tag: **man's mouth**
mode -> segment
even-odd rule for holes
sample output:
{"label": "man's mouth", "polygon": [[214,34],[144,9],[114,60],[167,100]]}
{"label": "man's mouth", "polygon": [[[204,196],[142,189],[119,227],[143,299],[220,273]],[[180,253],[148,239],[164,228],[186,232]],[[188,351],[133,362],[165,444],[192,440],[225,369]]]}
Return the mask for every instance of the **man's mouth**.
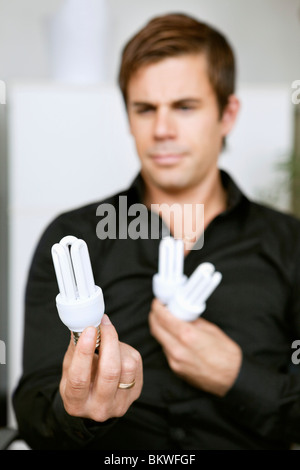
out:
{"label": "man's mouth", "polygon": [[158,165],[165,166],[169,166],[174,165],[180,162],[185,157],[187,153],[187,149],[182,147],[173,147],[166,148],[160,147],[155,147],[150,149],[148,153],[149,157]]}
{"label": "man's mouth", "polygon": [[173,165],[181,161],[184,156],[184,154],[180,153],[160,153],[156,154],[152,154],[150,155],[153,161],[159,165],[165,165],[163,166]]}

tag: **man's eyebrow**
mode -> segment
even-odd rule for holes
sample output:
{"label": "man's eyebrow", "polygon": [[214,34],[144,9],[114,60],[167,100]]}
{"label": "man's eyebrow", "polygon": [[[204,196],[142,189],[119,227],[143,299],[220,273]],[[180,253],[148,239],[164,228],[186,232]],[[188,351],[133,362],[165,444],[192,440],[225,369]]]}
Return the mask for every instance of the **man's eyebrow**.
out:
{"label": "man's eyebrow", "polygon": [[185,97],[187,98],[182,98],[173,102],[172,105],[173,106],[188,105],[197,105],[201,104],[202,100],[200,98],[192,97]]}
{"label": "man's eyebrow", "polygon": [[174,103],[189,102],[201,102],[202,100],[200,98],[196,97],[184,97],[182,98],[181,98],[175,101]]}
{"label": "man's eyebrow", "polygon": [[135,101],[130,103],[129,103],[131,107],[154,107],[152,108],[156,107],[156,104],[150,102],[144,101]]}
{"label": "man's eyebrow", "polygon": [[[184,104],[199,104],[203,101],[199,98],[193,97],[184,97],[169,103],[172,106],[178,106]],[[149,107],[153,108],[157,107],[157,104],[152,102],[144,101],[134,101],[130,103],[131,108],[132,107]]]}

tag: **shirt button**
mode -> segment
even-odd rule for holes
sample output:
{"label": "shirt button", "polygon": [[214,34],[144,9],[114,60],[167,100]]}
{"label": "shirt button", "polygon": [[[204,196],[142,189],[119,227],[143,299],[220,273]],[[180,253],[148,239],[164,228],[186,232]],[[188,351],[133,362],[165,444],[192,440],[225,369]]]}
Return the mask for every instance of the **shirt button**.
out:
{"label": "shirt button", "polygon": [[171,431],[171,436],[174,440],[181,441],[186,437],[186,433],[184,429],[177,427],[179,428],[172,428]]}

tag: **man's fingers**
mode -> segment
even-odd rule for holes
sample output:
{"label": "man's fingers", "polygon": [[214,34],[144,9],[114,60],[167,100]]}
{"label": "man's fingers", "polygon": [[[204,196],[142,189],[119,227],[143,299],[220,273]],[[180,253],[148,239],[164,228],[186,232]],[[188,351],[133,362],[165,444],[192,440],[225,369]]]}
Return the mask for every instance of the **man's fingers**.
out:
{"label": "man's fingers", "polygon": [[157,319],[156,315],[151,313],[149,316],[149,323],[150,331],[152,335],[163,347],[165,351],[171,351],[176,347],[177,347],[178,342],[176,338],[159,322],[159,319]]}
{"label": "man's fingers", "polygon": [[[155,336],[158,341],[166,344],[170,341],[181,341],[185,334],[191,330],[191,324],[179,319],[170,313],[166,306],[156,299],[154,299],[152,303],[151,310],[149,316],[149,324],[151,333]],[[172,344],[169,343],[170,348],[172,348]]]}
{"label": "man's fingers", "polygon": [[95,392],[100,395],[103,399],[107,399],[112,395],[114,395],[120,377],[121,369],[121,359],[118,335],[114,327],[111,323],[107,315],[104,315],[101,324],[101,341],[99,351],[99,359],[96,383],[96,388]]}
{"label": "man's fingers", "polygon": [[183,326],[188,323],[176,317],[170,312],[166,306],[161,303],[158,299],[154,299],[151,306],[150,317],[150,321],[153,317],[154,322],[160,324],[162,328],[167,329],[172,335],[176,337],[183,327]]}
{"label": "man's fingers", "polygon": [[[137,399],[141,391],[143,381],[142,362],[141,356],[135,349],[128,345],[120,342],[116,330],[106,315],[104,315],[101,324],[101,339],[98,356],[95,352],[97,330],[93,327],[85,330],[81,335],[76,347],[70,343],[65,359],[64,371],[60,386],[61,393],[66,410],[70,415],[88,417],[100,422],[105,421],[111,417],[121,416],[125,413],[132,402]],[[134,383],[133,387],[126,390],[119,387],[120,382],[126,384]]]}
{"label": "man's fingers", "polygon": [[167,329],[175,338],[176,336],[179,340],[182,336],[182,328],[186,332],[192,329],[191,326],[194,326],[200,329],[204,332],[210,333],[214,333],[218,327],[204,318],[200,317],[195,320],[191,322],[187,322],[176,317],[168,310],[166,306],[162,304],[159,300],[155,298],[152,303],[150,315],[150,321],[152,318],[154,322],[160,324],[162,328]]}
{"label": "man's fingers", "polygon": [[[97,332],[94,327],[89,327],[82,333],[74,350],[72,360],[69,366],[64,384],[64,397],[66,401],[71,407],[75,406],[75,407],[86,400],[89,394],[92,368],[93,363]],[[70,344],[69,349],[73,348]]]}
{"label": "man's fingers", "polygon": [[69,368],[72,361],[73,356],[75,347],[73,338],[71,333],[70,338],[70,340],[67,351],[66,351],[63,362],[63,371],[67,371]]}
{"label": "man's fingers", "polygon": [[195,341],[199,342],[199,338],[202,338],[202,332],[196,330],[196,329],[192,322],[183,321],[173,316],[165,306],[155,299],[152,304],[152,309],[149,315],[149,325],[151,333],[161,345],[168,360],[170,366],[175,372],[179,371],[180,364],[184,363],[187,352],[192,345],[195,344]]}
{"label": "man's fingers", "polygon": [[124,343],[120,343],[121,363],[121,373],[118,381],[122,384],[130,384],[134,382],[139,386],[141,379],[141,357],[139,353],[135,349],[128,345]]}

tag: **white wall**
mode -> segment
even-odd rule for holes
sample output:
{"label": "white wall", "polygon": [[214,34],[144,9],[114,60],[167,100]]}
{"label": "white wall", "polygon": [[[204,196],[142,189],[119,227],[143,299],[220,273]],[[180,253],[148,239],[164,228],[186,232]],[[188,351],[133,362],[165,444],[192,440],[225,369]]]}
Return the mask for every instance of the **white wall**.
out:
{"label": "white wall", "polygon": [[293,130],[294,132],[293,115],[294,107],[291,102],[290,90],[284,86],[265,86],[249,85],[239,88],[237,93],[241,103],[241,108],[237,122],[229,137],[225,152],[221,156],[219,165],[231,173],[245,193],[251,198],[288,212],[291,206],[289,173],[284,168],[292,153]]}
{"label": "white wall", "polygon": [[[131,0],[106,0],[109,12],[109,42],[107,46],[107,78],[111,83],[116,78],[120,52],[126,40],[151,17],[161,13],[173,11],[182,11],[195,15],[199,18],[210,22],[226,33],[236,49],[239,65],[239,80],[243,83],[290,83],[299,77],[300,23],[300,0],[224,0],[153,0],[149,1]],[[0,0],[0,78],[8,81],[12,79],[48,79],[52,77],[49,31],[49,22],[62,6],[66,0]]]}
{"label": "white wall", "polygon": [[291,83],[299,74],[300,28],[300,0],[294,0],[169,0],[154,0],[150,1],[126,0],[108,0],[113,16],[112,53],[112,73],[117,69],[119,56],[123,43],[151,17],[160,14],[174,11],[185,12],[211,23],[225,33],[235,49],[239,66],[239,81],[243,84]]}

